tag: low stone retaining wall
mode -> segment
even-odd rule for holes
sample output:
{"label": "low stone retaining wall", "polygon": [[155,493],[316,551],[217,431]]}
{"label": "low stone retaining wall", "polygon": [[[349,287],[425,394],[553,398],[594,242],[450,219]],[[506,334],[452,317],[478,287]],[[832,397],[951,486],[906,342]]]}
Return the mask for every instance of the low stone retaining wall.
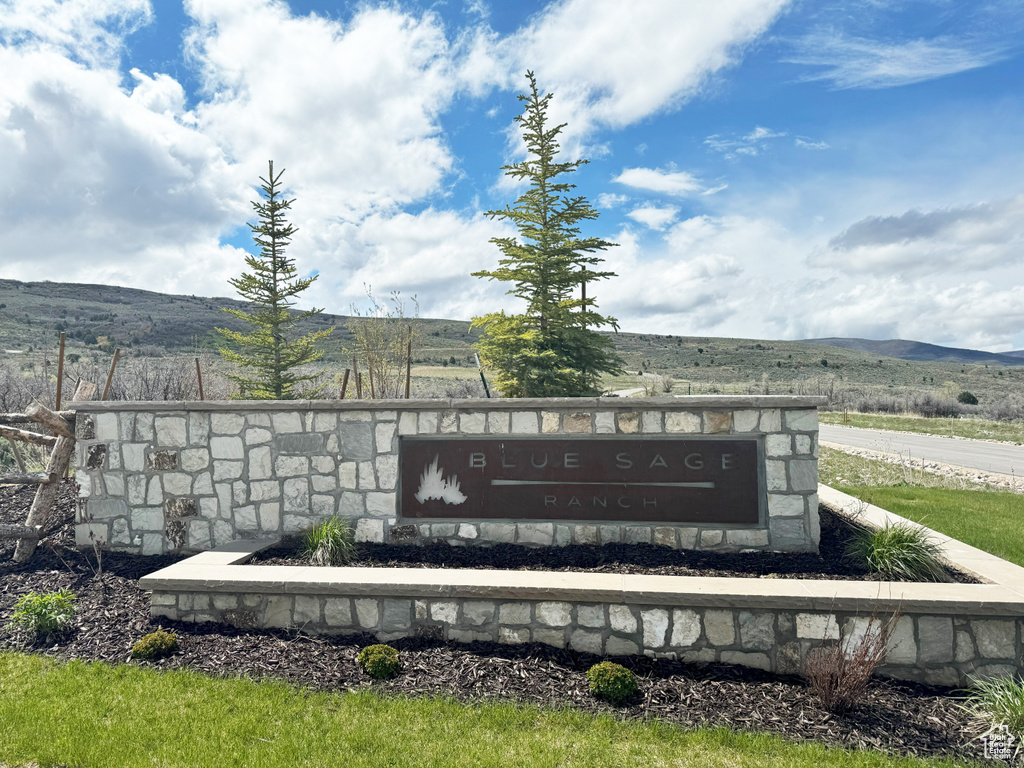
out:
{"label": "low stone retaining wall", "polygon": [[[880,674],[948,686],[967,684],[970,677],[1024,673],[1024,569],[937,534],[949,561],[988,584],[921,584],[768,579],[669,577],[560,572],[378,568],[326,568],[237,565],[271,542],[237,542],[200,555],[141,579],[141,586],[153,590],[151,615],[189,622],[213,621],[241,627],[291,627],[313,633],[342,634],[369,633],[384,641],[415,635],[457,642],[542,643],[605,656],[643,655],[738,664],[783,673],[800,673],[809,651],[823,642],[864,634],[873,614],[883,619],[900,612]],[[869,525],[896,517],[825,488],[821,491],[834,507],[852,509]]]}
{"label": "low stone retaining wall", "polygon": [[[823,397],[721,397],[693,396],[669,400],[610,398],[546,399],[243,402],[77,402],[77,465],[82,497],[76,535],[81,546],[100,542],[113,549],[153,555],[169,551],[201,551],[241,538],[264,538],[296,533],[335,514],[351,519],[359,541],[416,541],[443,539],[456,546],[511,542],[538,546],[576,543],[645,542],[674,547],[719,550],[816,551],[819,536],[817,506],[817,408]],[[758,504],[753,525],[655,523],[643,520],[643,510],[626,510],[620,520],[510,519],[403,519],[398,501],[401,440],[432,436],[498,439],[534,436],[540,440],[635,438],[653,441],[692,437],[709,440],[733,438],[756,443]]]}

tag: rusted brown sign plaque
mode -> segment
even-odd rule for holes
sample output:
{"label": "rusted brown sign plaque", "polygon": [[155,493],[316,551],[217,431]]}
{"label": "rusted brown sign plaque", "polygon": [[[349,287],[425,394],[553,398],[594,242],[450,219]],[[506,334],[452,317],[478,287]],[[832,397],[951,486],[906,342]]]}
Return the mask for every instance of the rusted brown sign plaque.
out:
{"label": "rusted brown sign plaque", "polygon": [[400,442],[400,513],[403,518],[618,521],[757,525],[763,495],[757,439],[688,438],[684,439],[538,439],[522,438],[472,439],[403,437]]}

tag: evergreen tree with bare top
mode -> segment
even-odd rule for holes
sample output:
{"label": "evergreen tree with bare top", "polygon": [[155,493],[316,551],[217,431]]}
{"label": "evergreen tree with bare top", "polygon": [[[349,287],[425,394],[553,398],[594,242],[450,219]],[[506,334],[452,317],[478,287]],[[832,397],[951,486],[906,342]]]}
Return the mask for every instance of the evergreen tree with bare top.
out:
{"label": "evergreen tree with bare top", "polygon": [[483,363],[496,372],[496,383],[505,397],[583,396],[599,394],[601,374],[621,372],[621,362],[610,339],[594,330],[605,326],[617,329],[616,319],[598,314],[593,296],[587,296],[587,285],[615,275],[598,267],[604,259],[594,254],[617,244],[595,237],[580,237],[580,222],[600,216],[584,197],[567,196],[576,186],[560,178],[589,162],[583,159],[558,163],[558,136],[565,124],[548,127],[546,115],[552,92],[540,97],[534,73],[528,71],[529,93],[517,97],[526,104],[523,113],[515,118],[521,127],[529,156],[524,162],[503,166],[505,174],[515,179],[529,181],[530,187],[510,206],[485,213],[490,217],[512,221],[520,236],[491,239],[503,253],[497,269],[477,271],[473,275],[514,284],[507,292],[526,301],[526,312],[510,316],[501,311],[472,319],[484,332],[478,347]]}
{"label": "evergreen tree with bare top", "polygon": [[258,222],[249,225],[260,252],[258,256],[247,255],[245,261],[251,271],[229,281],[239,295],[251,303],[252,311],[223,309],[251,326],[252,331],[244,332],[216,328],[226,344],[218,348],[222,356],[239,367],[239,373],[227,374],[240,387],[236,399],[283,400],[314,397],[325,385],[300,388],[300,384],[315,381],[323,372],[301,373],[293,369],[321,359],[324,353],[316,344],[331,334],[334,328],[316,331],[294,339],[289,332],[296,323],[324,310],[314,309],[292,313],[293,299],[316,280],[316,276],[299,278],[294,262],[283,254],[297,230],[284,217],[294,200],[283,197],[280,185],[283,169],[275,175],[273,161],[269,161],[268,178],[260,177],[262,196],[252,203]]}

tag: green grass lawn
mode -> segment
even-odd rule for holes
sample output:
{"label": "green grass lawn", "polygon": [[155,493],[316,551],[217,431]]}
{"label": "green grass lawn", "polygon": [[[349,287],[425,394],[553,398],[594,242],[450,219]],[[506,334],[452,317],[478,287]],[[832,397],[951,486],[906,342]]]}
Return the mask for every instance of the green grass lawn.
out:
{"label": "green grass lawn", "polygon": [[1012,562],[1024,567],[1024,498],[1020,494],[917,486],[889,487],[839,485],[839,490]]}
{"label": "green grass lawn", "polygon": [[210,678],[193,672],[159,672],[133,667],[77,662],[62,664],[37,656],[0,652],[0,763],[99,767],[152,765],[226,768],[230,766],[392,766],[780,766],[895,766],[954,765],[950,761],[898,759],[876,753],[844,751],[813,744],[792,744],[774,736],[741,734],[722,729],[691,731],[658,722],[627,722],[605,716],[504,704],[468,706],[445,700],[378,696],[372,693],[314,693],[279,683]]}
{"label": "green grass lawn", "polygon": [[1024,421],[1002,422],[970,418],[951,419],[945,418],[926,418],[914,416],[900,416],[881,414],[844,413],[840,411],[823,411],[818,413],[822,424],[845,424],[857,427],[979,439],[990,439],[1024,444]]}

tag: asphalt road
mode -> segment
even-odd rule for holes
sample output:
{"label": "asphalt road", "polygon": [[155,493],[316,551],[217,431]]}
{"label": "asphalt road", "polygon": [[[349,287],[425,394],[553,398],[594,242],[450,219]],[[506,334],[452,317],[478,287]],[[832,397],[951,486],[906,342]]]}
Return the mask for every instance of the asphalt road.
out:
{"label": "asphalt road", "polygon": [[1019,477],[1024,475],[1024,446],[965,439],[957,439],[927,435],[820,424],[819,441],[864,449],[908,456],[912,459],[931,461]]}

